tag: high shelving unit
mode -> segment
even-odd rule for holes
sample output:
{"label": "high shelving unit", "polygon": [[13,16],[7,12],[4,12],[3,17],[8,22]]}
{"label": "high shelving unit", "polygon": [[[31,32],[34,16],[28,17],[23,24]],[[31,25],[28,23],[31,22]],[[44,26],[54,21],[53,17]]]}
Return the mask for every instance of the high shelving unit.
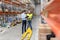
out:
{"label": "high shelving unit", "polygon": [[[0,6],[4,6],[2,7],[4,8],[0,7],[0,15],[5,14],[3,13],[8,14],[16,14],[21,13],[19,12],[23,9],[26,9],[27,8],[26,3],[23,3],[18,0],[0,0]],[[3,11],[4,9],[4,13]]]}
{"label": "high shelving unit", "polygon": [[[20,15],[21,11],[23,11],[23,10],[29,10],[29,9],[31,10],[33,9],[30,2],[29,1],[31,1],[29,0],[29,1],[28,0],[0,0],[0,17],[1,17],[0,20],[1,23],[0,23],[0,27],[2,25],[2,26],[5,26],[6,23],[9,24],[9,22],[8,22],[8,18],[10,18],[11,16],[12,22],[10,22],[11,24],[13,21],[15,22],[14,20],[16,20],[16,16],[19,16],[17,15],[18,14]],[[25,1],[27,1],[25,2]],[[2,18],[2,19],[1,18]],[[15,19],[14,18],[15,18]]]}

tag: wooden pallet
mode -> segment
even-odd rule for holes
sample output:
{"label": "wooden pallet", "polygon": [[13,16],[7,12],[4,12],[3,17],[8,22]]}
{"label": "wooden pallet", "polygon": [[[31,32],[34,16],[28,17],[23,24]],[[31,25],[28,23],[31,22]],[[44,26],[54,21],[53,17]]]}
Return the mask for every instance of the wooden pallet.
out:
{"label": "wooden pallet", "polygon": [[39,40],[46,40],[46,35],[47,35],[51,33],[51,30],[48,24],[40,24],[39,27],[40,25],[39,30]]}

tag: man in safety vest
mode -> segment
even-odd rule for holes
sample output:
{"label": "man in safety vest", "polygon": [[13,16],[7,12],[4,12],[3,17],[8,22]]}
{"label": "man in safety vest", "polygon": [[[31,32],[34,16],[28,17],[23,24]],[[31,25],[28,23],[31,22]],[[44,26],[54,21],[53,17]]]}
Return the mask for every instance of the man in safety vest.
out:
{"label": "man in safety vest", "polygon": [[27,16],[28,24],[27,28],[30,27],[32,31],[32,27],[31,23],[33,15],[30,11],[27,13]]}

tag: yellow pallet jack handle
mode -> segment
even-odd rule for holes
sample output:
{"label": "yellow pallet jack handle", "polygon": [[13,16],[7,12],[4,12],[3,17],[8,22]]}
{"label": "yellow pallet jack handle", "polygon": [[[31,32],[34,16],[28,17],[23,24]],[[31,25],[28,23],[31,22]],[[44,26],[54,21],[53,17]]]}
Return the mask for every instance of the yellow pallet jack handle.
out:
{"label": "yellow pallet jack handle", "polygon": [[21,40],[24,40],[26,36],[28,36],[27,39],[27,40],[31,40],[30,39],[32,35],[32,31],[30,27],[29,27],[25,33],[23,33]]}

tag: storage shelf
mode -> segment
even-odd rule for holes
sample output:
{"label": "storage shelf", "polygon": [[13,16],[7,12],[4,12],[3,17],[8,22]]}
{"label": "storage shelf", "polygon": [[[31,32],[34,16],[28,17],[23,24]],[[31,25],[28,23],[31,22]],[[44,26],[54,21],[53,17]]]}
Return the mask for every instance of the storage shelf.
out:
{"label": "storage shelf", "polygon": [[20,12],[4,12],[0,11],[0,15],[4,15],[4,14],[6,15],[11,14],[9,15],[20,14]]}
{"label": "storage shelf", "polygon": [[[17,0],[17,1],[12,1],[12,0],[5,0],[3,1],[1,0],[0,2],[3,2],[3,5],[7,5],[5,6],[5,9],[3,9],[3,10],[2,9],[0,10],[0,15],[5,13],[5,14],[10,14],[11,13],[11,14],[17,14],[20,13],[19,11],[22,11],[23,9],[26,9],[26,4],[23,3],[22,2],[20,2],[20,0]],[[5,12],[3,13],[3,10],[5,10]],[[11,10],[12,12],[8,11]],[[7,8],[7,11],[6,11]],[[0,7],[1,8],[1,7]],[[1,10],[2,10],[2,11]]]}
{"label": "storage shelf", "polygon": [[20,4],[15,2],[4,1],[4,3],[11,4],[11,5],[20,6]]}

